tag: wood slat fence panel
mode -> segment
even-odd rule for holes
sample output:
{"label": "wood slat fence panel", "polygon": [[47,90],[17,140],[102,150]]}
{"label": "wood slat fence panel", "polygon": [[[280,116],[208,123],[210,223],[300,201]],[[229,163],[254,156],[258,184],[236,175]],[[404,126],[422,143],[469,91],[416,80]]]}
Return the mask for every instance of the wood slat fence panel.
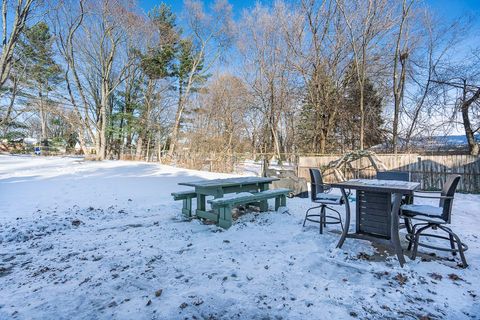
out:
{"label": "wood slat fence panel", "polygon": [[[378,155],[378,157],[384,164],[388,170],[397,171],[406,171],[410,173],[412,181],[421,182],[421,189],[426,190],[439,190],[442,188],[447,176],[453,173],[461,175],[461,179],[458,189],[459,192],[480,193],[480,158],[476,156],[466,155],[439,155],[429,156],[414,154],[400,154],[398,155]],[[342,155],[325,155],[327,156],[305,157],[299,157],[298,162],[298,175],[309,180],[308,168],[322,168],[325,183],[337,181],[336,180],[332,170],[324,170],[327,165],[332,161],[336,160]],[[347,179],[358,178],[374,178],[376,173],[368,158],[363,158],[351,163],[352,168],[343,168],[343,173]]]}

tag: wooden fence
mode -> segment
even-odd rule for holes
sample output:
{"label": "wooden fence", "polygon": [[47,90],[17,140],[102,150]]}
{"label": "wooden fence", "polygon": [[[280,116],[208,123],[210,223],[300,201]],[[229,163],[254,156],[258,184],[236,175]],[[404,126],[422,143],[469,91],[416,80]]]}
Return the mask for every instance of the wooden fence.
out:
{"label": "wooden fence", "polygon": [[[408,171],[411,175],[411,181],[420,182],[422,190],[437,190],[441,189],[448,175],[453,173],[461,175],[461,179],[458,189],[459,192],[480,193],[480,158],[476,156],[466,155],[445,155],[427,156],[415,154],[400,154],[396,155],[378,155],[378,158],[381,160],[388,170],[397,171]],[[332,170],[324,170],[330,161],[336,160],[342,155],[325,155],[327,156],[303,157],[299,157],[298,164],[298,176],[309,179],[308,167],[322,168],[325,183],[336,181]],[[375,169],[367,158],[363,158],[351,163],[351,168],[342,168],[343,173],[347,179],[356,178],[374,178],[376,173]]]}

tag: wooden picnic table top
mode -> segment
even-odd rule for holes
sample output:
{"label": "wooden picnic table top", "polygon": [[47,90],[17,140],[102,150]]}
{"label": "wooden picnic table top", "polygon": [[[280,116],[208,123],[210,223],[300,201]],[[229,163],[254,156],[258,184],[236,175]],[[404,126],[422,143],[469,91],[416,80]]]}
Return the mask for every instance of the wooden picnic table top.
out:
{"label": "wooden picnic table top", "polygon": [[195,187],[209,188],[226,187],[247,185],[260,184],[266,184],[275,181],[279,180],[278,178],[268,177],[255,177],[249,176],[251,177],[242,177],[219,179],[207,180],[203,180],[188,182],[181,182],[177,184],[181,185]]}
{"label": "wooden picnic table top", "polygon": [[420,187],[420,183],[416,182],[412,182],[395,180],[388,180],[366,179],[352,179],[347,181],[328,184],[334,187],[339,188],[354,189],[358,190],[359,189],[367,191],[376,192],[402,193],[403,194],[414,194],[412,193]]}

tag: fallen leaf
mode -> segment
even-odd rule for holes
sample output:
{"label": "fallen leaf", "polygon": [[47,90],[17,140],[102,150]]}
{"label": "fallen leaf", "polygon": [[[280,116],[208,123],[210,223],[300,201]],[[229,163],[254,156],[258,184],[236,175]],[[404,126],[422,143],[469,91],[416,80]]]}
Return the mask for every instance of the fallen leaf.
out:
{"label": "fallen leaf", "polygon": [[394,278],[400,285],[404,285],[408,280],[408,277],[400,273],[398,273]]}
{"label": "fallen leaf", "polygon": [[430,273],[428,274],[432,279],[437,280],[442,280],[443,276],[442,278],[442,275],[439,274],[434,272],[435,273]]}
{"label": "fallen leaf", "polygon": [[454,280],[452,281],[463,280],[463,279],[456,274],[452,273],[448,275],[449,279]]}

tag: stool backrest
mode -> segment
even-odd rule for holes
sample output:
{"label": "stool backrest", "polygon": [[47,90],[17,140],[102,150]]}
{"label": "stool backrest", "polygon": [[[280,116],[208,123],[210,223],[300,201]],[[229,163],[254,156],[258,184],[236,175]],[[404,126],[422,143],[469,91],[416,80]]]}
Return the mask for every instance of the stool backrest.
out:
{"label": "stool backrest", "polygon": [[379,180],[391,180],[406,181],[410,181],[410,174],[409,172],[395,171],[378,171],[376,177]]}
{"label": "stool backrest", "polygon": [[323,181],[320,170],[315,168],[310,168],[309,170],[311,182],[311,200],[314,201],[317,199],[317,194],[325,192],[325,188],[323,184]]}
{"label": "stool backrest", "polygon": [[451,222],[451,214],[453,203],[453,198],[455,194],[456,189],[460,180],[460,175],[449,175],[442,189],[441,194],[442,196],[453,197],[450,199],[440,199],[439,207],[443,207],[442,218],[449,223]]}

